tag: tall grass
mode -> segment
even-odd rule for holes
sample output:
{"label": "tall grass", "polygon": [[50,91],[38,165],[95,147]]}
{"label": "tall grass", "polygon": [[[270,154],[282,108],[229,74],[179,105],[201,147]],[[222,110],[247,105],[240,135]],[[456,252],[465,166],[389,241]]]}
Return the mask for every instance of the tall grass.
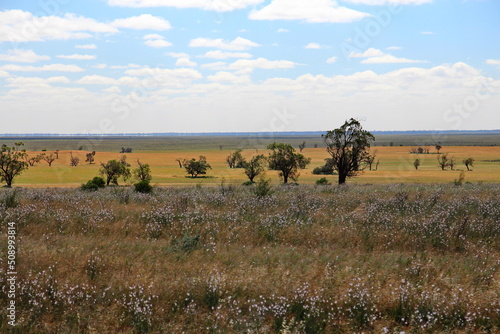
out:
{"label": "tall grass", "polygon": [[16,205],[6,205],[12,195],[10,190],[0,192],[0,220],[2,235],[0,242],[0,332],[7,332],[6,258],[7,246],[6,234],[8,221],[16,223],[20,247],[17,262],[18,280],[16,302],[19,333],[89,333],[93,332],[158,333],[318,333],[365,332],[494,332],[500,330],[499,278],[500,272],[500,185],[466,184],[460,187],[448,185],[324,186],[274,187],[268,196],[258,196],[251,187],[213,188],[159,188],[152,194],[137,193],[131,188],[106,189],[91,193],[68,189],[19,189],[15,196]]}

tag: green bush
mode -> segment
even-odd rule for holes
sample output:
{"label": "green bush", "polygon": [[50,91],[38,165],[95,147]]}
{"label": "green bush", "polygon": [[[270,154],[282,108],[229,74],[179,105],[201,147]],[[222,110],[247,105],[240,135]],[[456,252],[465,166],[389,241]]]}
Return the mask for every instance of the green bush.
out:
{"label": "green bush", "polygon": [[273,193],[271,185],[270,186],[271,181],[270,179],[266,179],[262,177],[256,184],[254,191],[257,197],[265,197],[270,195]]}
{"label": "green bush", "polygon": [[86,184],[82,184],[81,186],[81,190],[90,191],[96,191],[100,188],[104,188],[106,184],[105,180],[101,177],[94,177],[93,179],[88,181]]}
{"label": "green bush", "polygon": [[153,188],[150,184],[150,182],[146,180],[144,180],[134,184],[135,190],[136,192],[145,193],[150,193],[152,192]]}
{"label": "green bush", "polygon": [[251,181],[247,181],[241,184],[245,186],[250,186],[254,184],[256,182]]}
{"label": "green bush", "polygon": [[317,180],[316,179],[316,184],[319,185],[328,185],[331,183],[326,179],[328,178],[323,177],[321,178]]}

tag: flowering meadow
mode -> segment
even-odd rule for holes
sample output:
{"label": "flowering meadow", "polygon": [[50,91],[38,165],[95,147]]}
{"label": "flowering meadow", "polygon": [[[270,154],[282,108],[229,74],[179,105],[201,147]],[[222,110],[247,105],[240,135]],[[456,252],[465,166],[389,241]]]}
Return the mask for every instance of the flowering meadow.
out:
{"label": "flowering meadow", "polygon": [[[0,332],[31,333],[380,333],[494,333],[500,330],[500,184],[382,185],[314,186],[304,185],[276,186],[267,194],[256,194],[253,187],[221,185],[216,187],[156,188],[152,194],[135,193],[131,187],[111,187],[95,192],[86,192],[75,189],[0,189],[0,305]],[[7,256],[7,227],[14,222],[17,234],[16,327],[8,325]]]}

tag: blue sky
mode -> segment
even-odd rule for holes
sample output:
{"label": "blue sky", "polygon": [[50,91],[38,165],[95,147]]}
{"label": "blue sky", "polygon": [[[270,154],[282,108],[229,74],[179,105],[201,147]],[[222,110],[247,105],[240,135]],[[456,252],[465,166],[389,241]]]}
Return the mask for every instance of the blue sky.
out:
{"label": "blue sky", "polygon": [[328,130],[340,126],[346,118],[357,117],[371,130],[447,130],[500,128],[500,2],[495,0],[164,0],[55,0],[21,1],[5,0],[0,3],[0,117],[0,133],[106,133],[282,131]]}

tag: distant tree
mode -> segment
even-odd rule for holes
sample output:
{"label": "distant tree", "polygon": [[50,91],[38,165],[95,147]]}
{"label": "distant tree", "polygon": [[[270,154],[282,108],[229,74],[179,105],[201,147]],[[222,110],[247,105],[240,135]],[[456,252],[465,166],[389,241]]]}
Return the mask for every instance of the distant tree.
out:
{"label": "distant tree", "polygon": [[60,150],[55,150],[54,153],[56,155],[56,159],[59,159],[59,154]]}
{"label": "distant tree", "polygon": [[448,165],[452,171],[453,169],[454,171],[455,161],[455,157],[452,156],[449,160]]}
{"label": "distant tree", "polygon": [[437,158],[439,164],[442,170],[445,170],[449,165],[449,161],[448,154],[439,154]]}
{"label": "distant tree", "polygon": [[378,167],[380,163],[380,159],[378,159],[375,166],[375,171],[379,170],[378,169]]}
{"label": "distant tree", "polygon": [[0,182],[6,182],[6,187],[11,188],[14,178],[20,175],[23,171],[28,169],[29,165],[25,160],[27,154],[25,149],[20,149],[20,147],[25,145],[21,142],[20,142],[11,147],[4,145],[0,148]]}
{"label": "distant tree", "polygon": [[43,156],[43,160],[45,160],[48,164],[49,168],[52,164],[56,159],[53,154],[49,154],[49,155],[44,154]]}
{"label": "distant tree", "polygon": [[136,180],[141,181],[145,181],[149,182],[152,178],[150,166],[149,164],[144,164],[137,160],[138,165],[139,167],[133,170],[133,174]]}
{"label": "distant tree", "polygon": [[312,172],[312,174],[319,175],[330,175],[334,174],[334,172],[333,159],[329,158],[326,158],[325,161],[325,165],[318,167],[314,168]]}
{"label": "distant tree", "polygon": [[29,166],[33,167],[34,166],[42,160],[43,156],[43,154],[38,154],[40,155],[31,156],[31,157],[27,155],[25,156],[25,160],[29,165]]}
{"label": "distant tree", "polygon": [[184,160],[183,165],[183,166],[186,170],[187,173],[191,175],[192,178],[196,178],[198,175],[202,175],[206,174],[208,169],[212,169],[210,165],[207,161],[205,156],[201,156],[200,155],[199,160],[194,159],[194,158],[190,160]]}
{"label": "distant tree", "polygon": [[219,145],[220,150],[222,151],[223,150],[223,146],[221,145]]}
{"label": "distant tree", "polygon": [[317,148],[318,146],[318,144],[314,144],[314,148]]}
{"label": "distant tree", "polygon": [[183,168],[183,164],[186,160],[187,159],[183,159],[179,158],[175,160],[178,162],[179,166],[179,168]]}
{"label": "distant tree", "polygon": [[80,158],[76,156],[73,156],[72,152],[70,152],[70,165],[71,167],[75,167],[79,164],[80,160]]}
{"label": "distant tree", "polygon": [[442,146],[438,144],[436,144],[435,147],[437,151],[438,154],[440,154],[440,150],[442,149]]}
{"label": "distant tree", "polygon": [[360,171],[364,169],[364,162],[368,159],[369,153],[370,143],[376,139],[371,133],[363,129],[359,121],[351,118],[350,120],[345,122],[341,127],[328,132],[322,136],[327,147],[327,152],[332,156],[334,169],[339,175],[338,184],[344,184],[347,178],[356,176]]}
{"label": "distant tree", "polygon": [[470,167],[474,167],[473,164],[474,163],[474,159],[471,157],[469,157],[465,159],[464,158],[463,162],[469,172],[471,170]]}
{"label": "distant tree", "polygon": [[418,170],[419,167],[421,163],[420,159],[417,158],[417,160],[416,158],[413,164],[416,170]]}
{"label": "distant tree", "polygon": [[99,189],[100,188],[104,188],[105,186],[105,182],[103,178],[99,177],[94,177],[93,179],[88,181],[86,184],[82,184],[80,188],[81,190],[88,191],[95,191]]}
{"label": "distant tree", "polygon": [[245,169],[245,173],[249,179],[252,183],[254,182],[254,178],[262,174],[265,170],[265,165],[266,159],[264,155],[256,155],[258,156],[253,156],[250,161],[246,162],[246,160],[243,164],[243,168]]}
{"label": "distant tree", "polygon": [[303,150],[306,146],[306,142],[304,140],[301,145],[300,143],[299,146],[299,152],[302,152]]}
{"label": "distant tree", "polygon": [[372,170],[372,166],[375,161],[377,155],[377,151],[376,150],[371,154],[367,155],[364,161],[367,165],[368,166],[370,171]]}
{"label": "distant tree", "polygon": [[96,153],[94,150],[93,152],[89,153],[86,154],[86,158],[85,162],[89,162],[89,164],[91,164],[95,161],[95,157]]}
{"label": "distant tree", "polygon": [[282,179],[284,184],[288,183],[289,178],[296,181],[299,175],[300,175],[299,170],[305,168],[310,163],[311,159],[306,157],[299,153],[296,153],[294,147],[288,144],[275,142],[275,143],[268,145],[267,149],[271,151],[268,159],[269,169],[281,171],[279,174]]}
{"label": "distant tree", "polygon": [[243,168],[243,163],[244,165],[245,160],[241,153],[242,151],[243,150],[239,149],[229,155],[226,159],[226,161],[228,164],[230,168]]}
{"label": "distant tree", "polygon": [[133,149],[132,151],[132,148],[128,148],[122,147],[120,153],[132,153]]}
{"label": "distant tree", "polygon": [[130,165],[126,161],[126,156],[124,156],[119,160],[110,160],[105,164],[101,162],[101,166],[100,173],[106,177],[106,185],[109,185],[111,183],[118,185],[118,180],[121,176],[126,181],[131,175],[130,169]]}

